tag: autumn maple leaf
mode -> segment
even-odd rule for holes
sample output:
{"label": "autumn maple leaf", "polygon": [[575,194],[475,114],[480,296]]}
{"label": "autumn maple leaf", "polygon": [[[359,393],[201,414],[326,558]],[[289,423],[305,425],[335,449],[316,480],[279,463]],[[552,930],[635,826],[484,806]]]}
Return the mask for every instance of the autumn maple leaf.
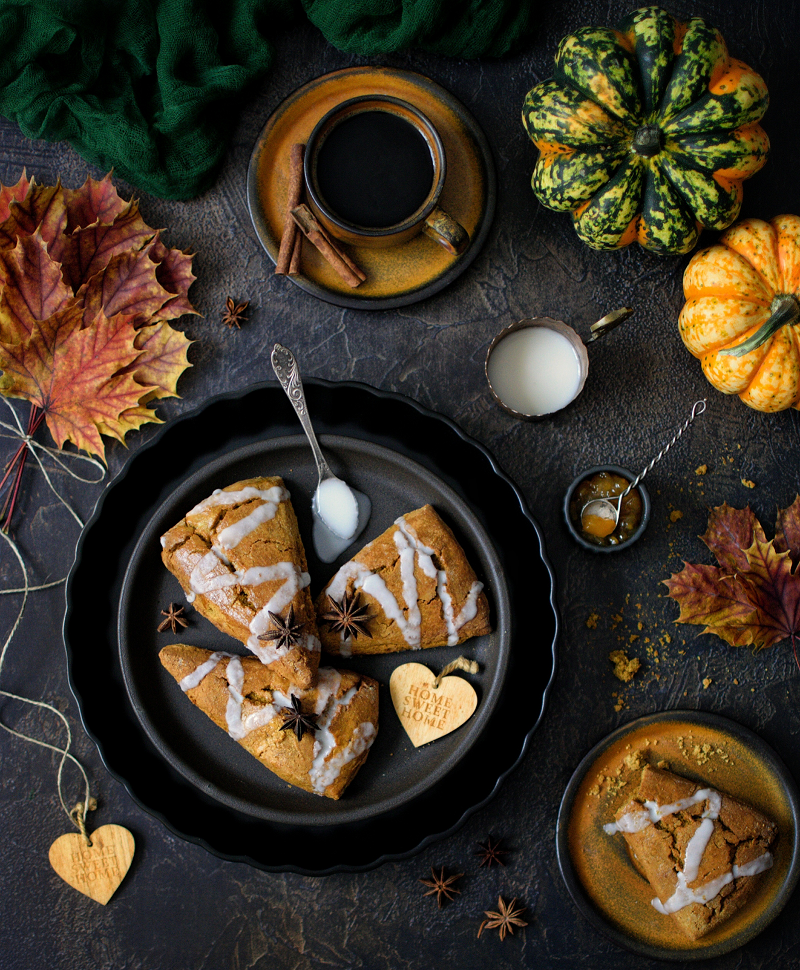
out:
{"label": "autumn maple leaf", "polygon": [[775,538],[768,541],[760,523],[749,507],[739,511],[725,504],[711,511],[707,532],[701,537],[717,560],[718,566],[685,563],[683,570],[664,581],[671,597],[680,604],[680,613],[677,622],[704,625],[703,633],[714,633],[733,646],[748,646],[758,650],[790,637],[793,645],[800,630],[800,572],[796,569],[800,556],[800,495],[789,508],[779,511]]}
{"label": "autumn maple leaf", "polygon": [[[59,448],[68,442],[104,459],[103,434],[124,441],[125,435],[147,422],[160,421],[148,403],[177,394],[177,380],[188,366],[187,350],[191,341],[168,323],[183,314],[195,313],[187,294],[195,278],[191,270],[193,255],[164,245],[160,230],[147,226],[136,202],[120,199],[109,175],[101,180],[88,179],[79,189],[38,185],[24,175],[10,188],[0,186],[0,383],[0,394],[30,400],[29,436],[45,421]],[[28,446],[21,444],[0,484],[6,483],[11,468],[17,465],[11,501],[12,511]]]}
{"label": "autumn maple leaf", "polygon": [[0,367],[4,372],[0,380],[0,392],[8,396],[28,399],[45,412],[48,426],[58,446],[69,440],[89,452],[104,457],[104,446],[100,436],[102,427],[112,427],[126,409],[136,408],[143,393],[148,393],[154,388],[144,387],[135,381],[132,373],[118,374],[120,368],[133,363],[140,354],[134,345],[136,331],[125,315],[119,313],[109,320],[101,310],[92,328],[74,329],[64,337],[60,329],[57,342],[50,342],[38,327],[26,341],[16,344],[0,343]]}

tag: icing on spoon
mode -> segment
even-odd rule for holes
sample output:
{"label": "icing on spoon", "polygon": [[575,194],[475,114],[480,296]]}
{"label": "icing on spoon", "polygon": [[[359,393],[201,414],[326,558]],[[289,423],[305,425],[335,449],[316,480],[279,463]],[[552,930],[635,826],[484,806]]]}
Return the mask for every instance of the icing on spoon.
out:
{"label": "icing on spoon", "polygon": [[312,502],[312,511],[314,519],[312,535],[316,554],[322,562],[331,563],[360,535],[368,522],[371,511],[371,503],[369,497],[354,489],[333,473],[322,453],[311,423],[296,359],[288,349],[276,342],[272,350],[271,361],[274,372],[293,407],[308,438],[316,464],[319,480]]}

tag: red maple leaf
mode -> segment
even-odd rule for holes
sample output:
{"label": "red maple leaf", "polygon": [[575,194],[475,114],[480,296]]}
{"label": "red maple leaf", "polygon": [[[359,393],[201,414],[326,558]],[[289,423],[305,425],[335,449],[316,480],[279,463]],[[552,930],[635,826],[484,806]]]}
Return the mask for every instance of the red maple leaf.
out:
{"label": "red maple leaf", "polygon": [[761,524],[749,508],[738,510],[725,504],[711,511],[707,533],[701,537],[717,559],[719,566],[685,563],[683,569],[664,582],[681,609],[677,622],[704,625],[703,633],[714,633],[733,646],[750,646],[756,649],[766,648],[786,638],[791,638],[796,657],[796,639],[800,629],[800,576],[796,564],[800,556],[800,495],[790,507],[779,512],[775,539],[767,540]]}

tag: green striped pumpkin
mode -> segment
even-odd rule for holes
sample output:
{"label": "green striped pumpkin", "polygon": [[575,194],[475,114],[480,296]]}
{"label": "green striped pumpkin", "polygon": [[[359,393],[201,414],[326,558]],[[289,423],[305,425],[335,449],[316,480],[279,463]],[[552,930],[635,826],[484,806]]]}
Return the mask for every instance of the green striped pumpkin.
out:
{"label": "green striped pumpkin", "polygon": [[540,153],[532,178],[532,188],[542,204],[557,211],[571,211],[578,236],[593,249],[612,250],[636,241],[658,255],[686,253],[694,247],[702,228],[722,230],[734,222],[741,207],[743,181],[764,166],[769,148],[767,135],[758,123],[768,106],[768,93],[763,79],[747,65],[730,57],[720,32],[699,17],[681,24],[660,7],[644,7],[629,14],[617,29],[586,27],[563,39],[556,55],[554,77],[529,90],[522,111],[523,124]]}

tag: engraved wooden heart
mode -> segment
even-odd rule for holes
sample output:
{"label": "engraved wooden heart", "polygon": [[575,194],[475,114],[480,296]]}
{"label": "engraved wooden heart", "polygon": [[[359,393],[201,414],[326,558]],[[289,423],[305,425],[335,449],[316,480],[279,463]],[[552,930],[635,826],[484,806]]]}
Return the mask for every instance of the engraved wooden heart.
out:
{"label": "engraved wooden heart", "polygon": [[417,663],[408,663],[395,668],[390,679],[390,693],[395,710],[412,743],[417,747],[442,737],[465,723],[475,711],[478,701],[477,695],[471,684],[460,676],[444,676],[438,687],[434,687],[435,675],[424,665]]}
{"label": "engraved wooden heart", "polygon": [[70,833],[60,836],[51,846],[49,852],[50,863],[58,875],[72,887],[104,905],[108,902],[122,881],[130,866],[134,852],[134,840],[132,834],[122,826],[108,823],[89,834],[92,845],[87,845],[83,836],[77,833]]}

